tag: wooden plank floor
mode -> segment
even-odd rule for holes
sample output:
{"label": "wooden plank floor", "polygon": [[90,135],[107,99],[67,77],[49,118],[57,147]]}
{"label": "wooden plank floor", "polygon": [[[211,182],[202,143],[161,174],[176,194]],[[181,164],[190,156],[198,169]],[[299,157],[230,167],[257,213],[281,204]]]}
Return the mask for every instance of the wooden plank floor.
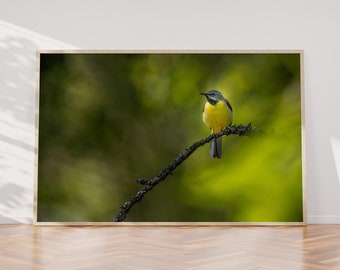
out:
{"label": "wooden plank floor", "polygon": [[30,225],[1,225],[0,230],[0,270],[13,269],[17,270],[26,269],[148,269],[197,269],[201,270],[224,269],[246,270],[251,269],[305,269],[340,269],[340,225],[311,225],[299,227],[34,227]]}

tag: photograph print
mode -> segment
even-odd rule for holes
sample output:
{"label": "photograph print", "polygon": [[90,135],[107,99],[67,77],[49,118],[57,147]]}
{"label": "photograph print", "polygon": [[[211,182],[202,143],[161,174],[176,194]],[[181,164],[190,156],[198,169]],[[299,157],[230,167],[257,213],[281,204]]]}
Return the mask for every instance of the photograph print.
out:
{"label": "photograph print", "polygon": [[305,222],[305,205],[303,165],[303,51],[185,51],[42,51],[38,53],[37,128],[37,166],[35,204],[35,223],[89,223],[136,224],[140,223],[159,224],[227,224],[268,223],[299,224]]}

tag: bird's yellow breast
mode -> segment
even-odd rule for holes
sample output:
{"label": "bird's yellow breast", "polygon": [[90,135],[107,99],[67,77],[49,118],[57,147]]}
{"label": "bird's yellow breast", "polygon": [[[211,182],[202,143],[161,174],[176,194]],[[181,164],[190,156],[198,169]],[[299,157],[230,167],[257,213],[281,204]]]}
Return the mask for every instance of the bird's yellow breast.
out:
{"label": "bird's yellow breast", "polygon": [[208,102],[205,103],[203,114],[203,120],[206,125],[212,130],[212,132],[216,133],[224,129],[229,125],[232,123],[233,118],[231,110],[228,107],[223,101],[219,101],[217,104],[213,105]]}

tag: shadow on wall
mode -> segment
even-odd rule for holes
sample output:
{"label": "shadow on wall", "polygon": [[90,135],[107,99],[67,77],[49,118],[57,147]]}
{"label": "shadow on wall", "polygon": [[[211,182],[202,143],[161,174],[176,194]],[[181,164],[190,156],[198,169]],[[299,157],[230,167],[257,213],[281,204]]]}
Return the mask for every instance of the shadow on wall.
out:
{"label": "shadow on wall", "polygon": [[35,134],[35,91],[36,87],[35,82],[36,75],[35,71],[36,61],[36,44],[25,38],[8,37],[0,37],[0,111],[1,109],[0,119],[0,223],[15,223],[19,222],[28,223],[32,222],[33,193]]}
{"label": "shadow on wall", "polygon": [[331,140],[331,144],[333,155],[334,160],[337,173],[338,184],[340,184],[340,139],[335,137],[331,137],[330,140]]}

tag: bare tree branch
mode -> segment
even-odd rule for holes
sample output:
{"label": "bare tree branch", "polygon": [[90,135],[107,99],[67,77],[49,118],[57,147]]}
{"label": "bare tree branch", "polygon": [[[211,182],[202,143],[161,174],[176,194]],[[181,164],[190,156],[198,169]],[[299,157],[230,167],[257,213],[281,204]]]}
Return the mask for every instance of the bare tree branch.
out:
{"label": "bare tree branch", "polygon": [[185,160],[195,151],[200,147],[209,142],[213,139],[223,136],[235,135],[244,136],[249,134],[254,129],[250,123],[246,125],[236,125],[229,126],[224,130],[220,132],[209,136],[199,141],[195,142],[184,151],[178,154],[178,155],[169,165],[159,172],[159,174],[154,178],[149,180],[147,179],[137,179],[137,184],[144,185],[139,191],[120,207],[120,211],[119,212],[114,219],[115,222],[122,222],[126,217],[132,206],[138,202],[140,202],[146,193],[153,189],[156,185],[162,181],[169,175]]}

